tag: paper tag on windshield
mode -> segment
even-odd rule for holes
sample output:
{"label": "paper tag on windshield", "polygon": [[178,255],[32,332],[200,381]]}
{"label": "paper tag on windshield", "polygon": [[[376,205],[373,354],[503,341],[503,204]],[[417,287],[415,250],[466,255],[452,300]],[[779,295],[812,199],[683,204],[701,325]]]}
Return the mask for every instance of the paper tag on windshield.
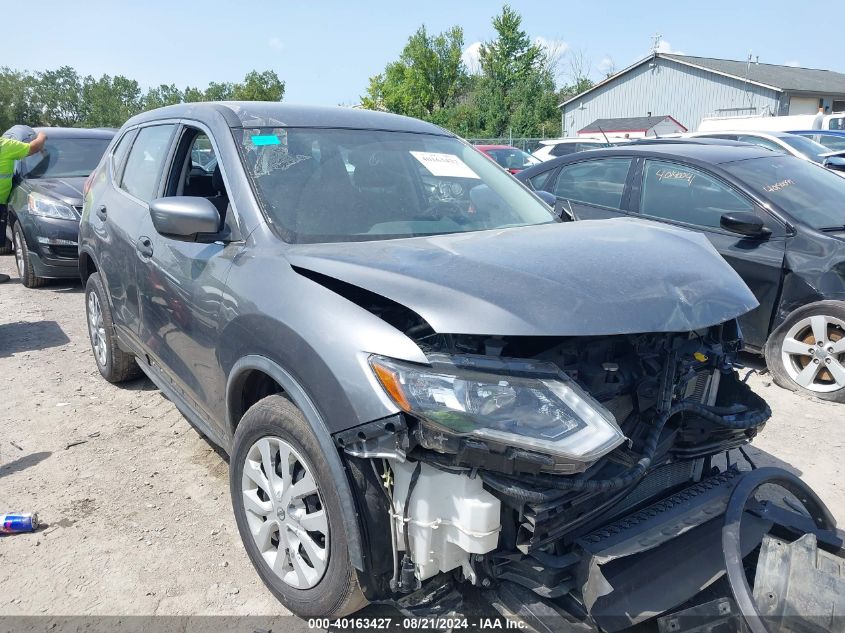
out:
{"label": "paper tag on windshield", "polygon": [[442,177],[465,178],[470,178],[479,179],[479,177],[471,168],[458,157],[452,154],[415,151],[410,151],[410,154],[424,166],[432,175]]}

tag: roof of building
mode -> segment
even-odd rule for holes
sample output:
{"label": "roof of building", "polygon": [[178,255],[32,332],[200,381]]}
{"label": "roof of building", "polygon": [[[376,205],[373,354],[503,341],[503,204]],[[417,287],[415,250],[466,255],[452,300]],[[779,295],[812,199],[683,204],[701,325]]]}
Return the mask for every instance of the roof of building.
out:
{"label": "roof of building", "polygon": [[818,94],[845,94],[845,74],[832,71],[753,62],[729,60],[663,53],[656,53],[638,61],[585,91],[561,103],[559,108],[578,99],[625,74],[631,70],[655,58],[665,59],[743,81],[779,92],[810,92]]}
{"label": "roof of building", "polygon": [[672,117],[668,115],[660,115],[658,116],[648,116],[615,118],[597,119],[577,132],[580,133],[590,133],[595,132],[599,133],[622,132],[644,132],[649,130],[665,120],[668,119],[677,125],[685,132],[686,128]]}

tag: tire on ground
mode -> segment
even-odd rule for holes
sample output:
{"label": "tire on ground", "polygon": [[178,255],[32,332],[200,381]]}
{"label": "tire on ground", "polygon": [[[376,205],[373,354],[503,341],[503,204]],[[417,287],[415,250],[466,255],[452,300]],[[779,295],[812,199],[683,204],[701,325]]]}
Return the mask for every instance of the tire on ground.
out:
{"label": "tire on ground", "polygon": [[24,286],[28,288],[34,288],[43,286],[46,280],[36,275],[30,259],[30,253],[28,249],[23,231],[18,221],[13,225],[13,232],[14,238],[13,249],[20,248],[20,254],[16,254],[16,263],[21,280]]}
{"label": "tire on ground", "polygon": [[[362,608],[368,603],[360,588],[358,573],[350,562],[338,490],[314,432],[299,409],[282,395],[271,395],[259,401],[246,412],[238,426],[234,437],[230,463],[230,488],[235,518],[245,549],[263,582],[288,609],[300,617],[342,617]],[[291,445],[302,457],[313,474],[328,521],[329,541],[328,565],[320,581],[311,589],[299,589],[287,584],[274,572],[263,558],[251,535],[244,508],[241,485],[245,461],[251,447],[262,437],[277,437]]]}
{"label": "tire on ground", "polygon": [[[86,321],[88,326],[89,339],[96,364],[102,376],[111,383],[119,383],[139,377],[142,372],[135,360],[135,356],[122,350],[119,346],[114,331],[114,326],[106,293],[99,273],[93,273],[87,280],[85,291]],[[96,293],[101,310],[106,344],[106,363],[101,363],[94,348],[94,342],[91,340],[89,298],[92,293]]]}

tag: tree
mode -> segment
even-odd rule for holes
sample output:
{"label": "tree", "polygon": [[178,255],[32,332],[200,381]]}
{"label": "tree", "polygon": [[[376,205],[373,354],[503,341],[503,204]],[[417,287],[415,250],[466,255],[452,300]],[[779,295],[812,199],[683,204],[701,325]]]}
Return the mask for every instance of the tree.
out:
{"label": "tree", "polygon": [[246,75],[243,82],[234,85],[231,92],[231,99],[246,101],[282,101],[285,90],[285,82],[279,79],[275,71],[269,70],[260,73],[254,70]]}
{"label": "tree", "polygon": [[568,83],[562,87],[558,94],[558,96],[561,102],[568,100],[588,90],[594,86],[594,82],[590,78],[592,67],[592,63],[584,51],[579,49],[570,51],[568,55],[569,68],[568,77]]}
{"label": "tree", "polygon": [[232,100],[235,86],[232,83],[226,82],[219,83],[211,81],[205,91],[205,100],[210,101],[219,101]]}
{"label": "tree", "polygon": [[466,90],[469,80],[469,75],[461,57],[463,45],[463,30],[457,26],[436,35],[429,35],[422,25],[409,39],[398,60],[386,65],[384,72],[371,78],[367,94],[362,99],[363,106],[370,109],[382,109],[401,114],[429,119],[438,111],[455,106]]}
{"label": "tree", "polygon": [[498,37],[480,46],[480,62],[482,73],[477,101],[480,109],[480,119],[483,133],[492,136],[501,136],[510,131],[514,136],[538,136],[547,125],[551,129],[559,125],[554,93],[553,62],[539,44],[532,42],[526,32],[521,29],[521,16],[507,5],[503,6],[502,13],[493,18],[493,25]]}
{"label": "tree", "polygon": [[2,67],[0,71],[0,133],[16,124],[26,124],[32,126],[38,126],[43,123],[42,118],[41,105],[35,97],[36,93],[35,88],[37,82],[32,75]]}
{"label": "tree", "polygon": [[82,122],[89,127],[119,127],[129,118],[140,112],[143,106],[140,87],[137,82],[120,75],[113,77],[104,74],[99,80],[89,76],[83,80],[82,95],[84,118]]}
{"label": "tree", "polygon": [[148,110],[169,105],[178,104],[184,100],[184,93],[178,89],[175,84],[166,85],[162,84],[155,88],[150,88],[143,98],[143,110]]}
{"label": "tree", "polygon": [[37,82],[35,86],[43,112],[43,120],[47,125],[68,127],[77,125],[82,121],[84,114],[82,91],[82,82],[76,71],[71,66],[63,66],[58,69],[41,72],[37,74]]}

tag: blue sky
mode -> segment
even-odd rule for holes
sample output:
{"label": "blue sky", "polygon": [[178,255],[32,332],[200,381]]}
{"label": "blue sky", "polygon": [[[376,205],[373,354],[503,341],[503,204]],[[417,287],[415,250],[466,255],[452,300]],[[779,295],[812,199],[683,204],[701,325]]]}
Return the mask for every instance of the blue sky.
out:
{"label": "blue sky", "polygon": [[[210,81],[238,81],[250,69],[274,69],[287,84],[286,102],[328,105],[357,103],[370,78],[398,55],[409,35],[423,23],[434,33],[456,24],[463,27],[470,60],[473,43],[492,38],[491,17],[501,9],[500,2],[423,0],[418,2],[333,0],[301,2],[251,0],[245,3],[210,0],[204,2],[87,0],[82,5],[64,0],[46,0],[4,26],[1,65],[36,71],[70,64],[83,75],[122,74],[138,80],[144,88],[162,83],[203,87]],[[559,66],[562,80],[568,71],[568,55],[577,50],[590,60],[595,78],[611,63],[620,70],[649,52],[653,34],[662,34],[661,49],[690,55],[745,59],[750,51],[763,62],[821,68],[845,72],[845,57],[841,53],[841,39],[824,27],[823,17],[834,5],[830,3],[771,0],[764,2],[605,2],[574,0],[535,2],[515,0],[510,4],[522,14],[525,31],[563,53]]]}

